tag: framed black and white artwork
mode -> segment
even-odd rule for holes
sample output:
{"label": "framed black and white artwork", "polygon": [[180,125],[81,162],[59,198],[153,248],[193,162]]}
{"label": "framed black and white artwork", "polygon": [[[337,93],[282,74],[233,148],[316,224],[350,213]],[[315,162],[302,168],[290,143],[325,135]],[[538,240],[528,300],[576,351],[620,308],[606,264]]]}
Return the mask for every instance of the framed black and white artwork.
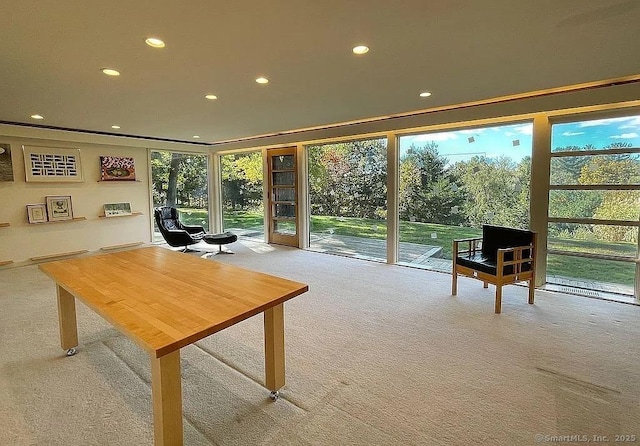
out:
{"label": "framed black and white artwork", "polygon": [[23,146],[26,180],[28,182],[83,182],[80,149],[53,148],[30,146]]}

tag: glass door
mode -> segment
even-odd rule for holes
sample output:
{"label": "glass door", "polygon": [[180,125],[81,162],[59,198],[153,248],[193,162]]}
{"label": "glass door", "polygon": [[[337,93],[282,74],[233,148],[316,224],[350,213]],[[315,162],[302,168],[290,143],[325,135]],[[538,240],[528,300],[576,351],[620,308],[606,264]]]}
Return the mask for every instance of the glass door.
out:
{"label": "glass door", "polygon": [[271,149],[267,151],[269,178],[269,243],[281,244],[290,246],[299,247],[298,226],[298,211],[297,200],[298,196],[296,174],[296,147],[280,149]]}

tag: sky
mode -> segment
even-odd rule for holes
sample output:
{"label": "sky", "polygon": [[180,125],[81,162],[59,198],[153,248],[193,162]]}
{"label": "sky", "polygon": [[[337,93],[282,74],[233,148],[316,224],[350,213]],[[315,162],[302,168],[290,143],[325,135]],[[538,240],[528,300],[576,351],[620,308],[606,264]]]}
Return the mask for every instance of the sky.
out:
{"label": "sky", "polygon": [[[437,149],[439,154],[448,158],[450,163],[467,160],[476,155],[480,155],[492,158],[507,155],[516,162],[527,156],[531,156],[532,138],[532,123],[521,123],[507,125],[418,135],[404,136],[400,138],[400,156],[404,155],[409,147],[413,144],[419,147],[433,141],[438,145]],[[590,144],[600,148],[605,147],[614,142],[623,142],[630,143],[634,147],[640,147],[640,115],[630,117],[605,119],[556,124],[552,128],[552,150],[572,145],[581,147]]]}

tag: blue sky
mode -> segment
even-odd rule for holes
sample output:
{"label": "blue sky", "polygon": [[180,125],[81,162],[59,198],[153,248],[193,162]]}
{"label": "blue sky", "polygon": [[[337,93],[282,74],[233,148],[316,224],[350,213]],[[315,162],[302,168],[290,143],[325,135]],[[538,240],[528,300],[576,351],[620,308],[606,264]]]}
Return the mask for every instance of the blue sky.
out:
{"label": "blue sky", "polygon": [[553,149],[570,145],[583,146],[591,144],[599,148],[603,148],[614,142],[624,142],[632,144],[633,147],[640,147],[640,116],[617,118],[583,121],[578,123],[560,124],[553,125],[552,144]]}
{"label": "blue sky", "polygon": [[[466,160],[476,155],[483,155],[487,157],[498,157],[505,154],[516,161],[531,155],[532,137],[532,123],[525,124],[521,123],[494,127],[406,136],[400,137],[400,155],[402,156],[411,145],[421,146],[433,141],[438,144],[438,153],[449,158],[451,163]],[[573,145],[580,146],[591,144],[599,148],[607,146],[613,142],[625,142],[630,143],[635,147],[640,147],[640,115],[630,117],[605,119],[557,124],[553,126],[552,137],[552,149]]]}

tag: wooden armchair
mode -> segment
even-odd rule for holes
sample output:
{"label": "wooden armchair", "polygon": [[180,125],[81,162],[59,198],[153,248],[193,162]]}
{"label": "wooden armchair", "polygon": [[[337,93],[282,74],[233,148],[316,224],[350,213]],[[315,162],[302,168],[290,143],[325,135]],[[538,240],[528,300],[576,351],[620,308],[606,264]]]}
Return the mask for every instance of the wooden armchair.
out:
{"label": "wooden armchair", "polygon": [[489,283],[496,285],[495,306],[495,313],[501,313],[502,286],[523,281],[529,281],[529,291],[528,304],[534,304],[535,278],[535,255],[537,243],[537,233],[532,231],[488,225],[483,225],[483,237],[454,240],[452,254],[453,259],[452,278],[452,295],[457,295],[457,278],[458,274],[482,280],[486,289]]}

